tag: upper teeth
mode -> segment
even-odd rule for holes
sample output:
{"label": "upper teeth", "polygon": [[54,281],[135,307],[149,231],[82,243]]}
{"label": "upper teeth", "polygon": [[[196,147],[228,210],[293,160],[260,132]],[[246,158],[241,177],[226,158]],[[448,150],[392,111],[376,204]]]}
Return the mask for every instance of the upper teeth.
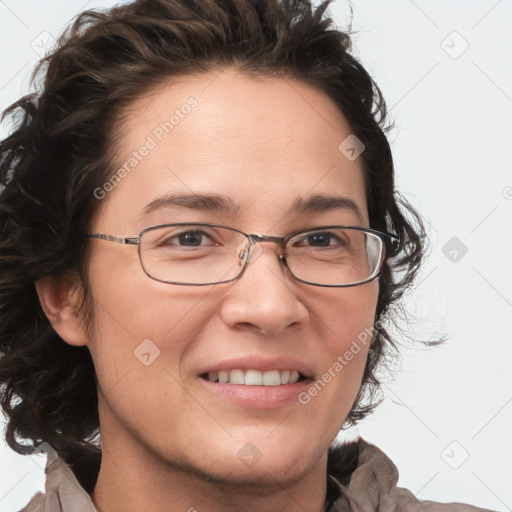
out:
{"label": "upper teeth", "polygon": [[275,370],[264,372],[252,369],[246,371],[239,369],[234,369],[229,371],[221,370],[217,372],[208,372],[208,380],[212,382],[228,383],[233,384],[257,385],[270,386],[278,386],[282,384],[292,384],[298,381],[299,377],[299,373],[295,371],[284,370],[284,371]]}

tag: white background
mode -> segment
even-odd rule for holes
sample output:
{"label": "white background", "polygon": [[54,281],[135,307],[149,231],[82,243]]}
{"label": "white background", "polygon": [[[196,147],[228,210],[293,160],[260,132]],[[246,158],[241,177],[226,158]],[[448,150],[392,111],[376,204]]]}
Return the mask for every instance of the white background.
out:
{"label": "white background", "polygon": [[[359,435],[383,449],[397,465],[400,473],[399,486],[408,488],[421,499],[447,502],[460,501],[500,511],[512,510],[512,441],[505,431],[512,426],[511,341],[510,326],[512,318],[512,175],[510,162],[512,107],[512,73],[510,64],[512,0],[395,0],[391,1],[355,0],[353,25],[355,53],[362,60],[383,91],[396,126],[390,135],[397,174],[397,187],[424,215],[432,242],[431,253],[415,288],[407,301],[411,324],[409,329],[414,339],[434,339],[441,334],[449,335],[449,343],[429,351],[403,339],[402,364],[395,367],[393,378],[388,375],[383,388],[386,400],[372,416],[342,437],[351,438]],[[69,20],[84,9],[112,6],[117,2],[73,0],[47,2],[2,0],[0,4],[0,110],[27,92],[30,73],[38,59],[37,46],[48,37],[44,31],[56,39]],[[44,472],[31,458],[12,453],[0,440],[0,512],[18,511],[38,489],[44,490]],[[346,1],[338,0],[328,9],[339,28],[345,28],[349,11]],[[468,249],[462,256],[461,243]]]}

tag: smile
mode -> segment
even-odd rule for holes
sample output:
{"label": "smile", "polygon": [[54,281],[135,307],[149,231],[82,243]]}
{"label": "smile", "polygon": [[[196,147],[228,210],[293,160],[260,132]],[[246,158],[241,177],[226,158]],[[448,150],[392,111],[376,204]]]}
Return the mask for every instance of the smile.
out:
{"label": "smile", "polygon": [[252,386],[277,386],[289,384],[293,384],[306,378],[297,371],[289,370],[274,370],[262,372],[262,371],[255,369],[241,370],[243,369],[233,369],[229,370],[212,371],[201,375],[200,377],[214,383],[225,383]]}

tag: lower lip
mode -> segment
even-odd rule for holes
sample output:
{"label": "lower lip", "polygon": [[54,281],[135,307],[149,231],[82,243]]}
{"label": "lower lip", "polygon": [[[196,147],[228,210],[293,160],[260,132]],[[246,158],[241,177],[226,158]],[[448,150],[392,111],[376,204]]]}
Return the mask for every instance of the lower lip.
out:
{"label": "lower lip", "polygon": [[298,399],[298,395],[306,390],[314,380],[309,378],[295,383],[276,386],[255,386],[224,383],[215,383],[202,378],[199,378],[203,385],[210,391],[238,405],[258,409],[269,409],[281,407],[294,402],[300,403]]}

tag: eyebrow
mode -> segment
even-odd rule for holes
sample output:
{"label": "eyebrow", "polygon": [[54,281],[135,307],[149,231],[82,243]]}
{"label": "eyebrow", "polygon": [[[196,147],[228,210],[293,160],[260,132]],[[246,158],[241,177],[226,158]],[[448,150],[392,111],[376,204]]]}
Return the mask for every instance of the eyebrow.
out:
{"label": "eyebrow", "polygon": [[156,210],[168,207],[180,207],[197,210],[221,212],[236,215],[240,210],[240,205],[232,201],[229,197],[223,195],[207,194],[192,193],[188,194],[165,194],[156,198],[143,208],[141,216],[146,215]]}
{"label": "eyebrow", "polygon": [[301,198],[295,201],[292,206],[291,212],[299,214],[304,213],[311,213],[324,212],[339,209],[348,211],[356,215],[361,222],[364,222],[363,216],[361,211],[357,204],[350,198],[341,196],[331,196],[318,194],[305,198]]}
{"label": "eyebrow", "polygon": [[[225,195],[191,193],[189,194],[166,194],[158,197],[144,207],[141,216],[146,215],[154,211],[168,207],[179,207],[203,211],[225,213],[233,216],[240,212],[241,206]],[[297,199],[291,206],[289,213],[301,214],[308,213],[318,213],[335,210],[345,210],[355,214],[360,221],[364,222],[363,216],[357,204],[351,199],[347,197],[318,194],[311,196]]]}

